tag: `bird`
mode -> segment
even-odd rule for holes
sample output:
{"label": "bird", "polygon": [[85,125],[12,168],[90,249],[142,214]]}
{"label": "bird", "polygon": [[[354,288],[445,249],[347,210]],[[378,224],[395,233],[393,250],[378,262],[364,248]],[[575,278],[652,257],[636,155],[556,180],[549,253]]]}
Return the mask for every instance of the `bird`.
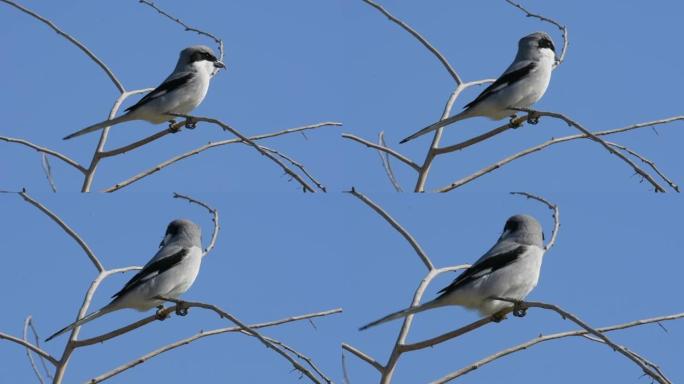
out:
{"label": "bird", "polygon": [[528,108],[539,100],[544,94],[549,84],[552,72],[557,62],[555,54],[555,47],[550,36],[544,32],[535,32],[524,37],[519,40],[517,53],[512,63],[497,80],[486,88],[472,101],[464,106],[464,110],[458,114],[432,124],[405,138],[399,142],[404,143],[430,132],[464,119],[480,116],[488,117],[493,120],[500,120],[506,117],[513,116],[518,111],[510,108]]}
{"label": "bird", "polygon": [[66,140],[92,132],[110,126],[133,120],[144,120],[154,124],[159,124],[166,121],[173,121],[177,116],[169,114],[187,114],[196,108],[206,96],[211,78],[217,69],[225,68],[225,64],[216,57],[211,48],[203,45],[194,45],[182,50],[175,68],[171,74],[157,87],[146,95],[135,104],[126,109],[126,113],[113,119],[103,121],[67,135],[62,139]]}
{"label": "bird", "polygon": [[126,308],[131,308],[140,311],[146,311],[154,307],[161,307],[164,301],[157,297],[171,298],[175,299],[188,290],[194,282],[198,274],[203,254],[201,247],[201,231],[198,225],[189,220],[183,219],[177,219],[168,224],[164,237],[157,252],[145,266],[125,284],[123,288],[113,295],[111,302],[100,309],[82,318],[58,331],[45,340],[48,341],[62,334],[111,312]]}
{"label": "bird", "polygon": [[451,305],[457,305],[476,310],[483,316],[494,315],[500,319],[505,311],[514,306],[511,302],[493,299],[494,298],[503,298],[522,301],[537,285],[544,252],[542,227],[536,219],[528,215],[514,215],[507,220],[502,233],[495,245],[467,269],[460,274],[451,284],[439,291],[440,295],[432,301],[392,313],[361,327],[362,330],[396,319],[434,308]]}

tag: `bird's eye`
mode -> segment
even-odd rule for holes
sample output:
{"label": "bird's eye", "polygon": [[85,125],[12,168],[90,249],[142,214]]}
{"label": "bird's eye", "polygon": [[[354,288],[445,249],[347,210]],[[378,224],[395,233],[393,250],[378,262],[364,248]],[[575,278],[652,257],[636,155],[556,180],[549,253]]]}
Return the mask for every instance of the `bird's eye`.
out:
{"label": "bird's eye", "polygon": [[518,229],[519,223],[516,221],[511,220],[507,222],[505,226],[504,231],[514,232],[515,231]]}

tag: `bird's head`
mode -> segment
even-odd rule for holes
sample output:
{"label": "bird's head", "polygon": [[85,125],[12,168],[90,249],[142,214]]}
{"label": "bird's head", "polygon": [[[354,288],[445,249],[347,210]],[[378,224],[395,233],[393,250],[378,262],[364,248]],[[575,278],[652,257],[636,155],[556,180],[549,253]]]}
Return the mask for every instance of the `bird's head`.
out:
{"label": "bird's head", "polygon": [[543,232],[540,224],[533,216],[519,214],[512,216],[507,220],[502,234],[500,238],[502,240],[508,240],[527,245],[535,245],[543,248]]}
{"label": "bird's head", "polygon": [[211,48],[203,45],[195,45],[184,49],[181,51],[177,67],[177,70],[189,66],[195,67],[195,69],[205,71],[210,74],[212,74],[220,68],[225,68],[225,64],[218,59]]}
{"label": "bird's head", "polygon": [[519,58],[528,59],[539,57],[539,56],[551,58],[555,60],[556,54],[555,46],[551,37],[545,32],[536,32],[523,37],[519,40],[518,55]]}
{"label": "bird's head", "polygon": [[165,246],[173,242],[184,241],[188,242],[196,246],[201,247],[201,230],[199,226],[190,220],[184,219],[175,219],[167,227],[165,235],[159,247]]}

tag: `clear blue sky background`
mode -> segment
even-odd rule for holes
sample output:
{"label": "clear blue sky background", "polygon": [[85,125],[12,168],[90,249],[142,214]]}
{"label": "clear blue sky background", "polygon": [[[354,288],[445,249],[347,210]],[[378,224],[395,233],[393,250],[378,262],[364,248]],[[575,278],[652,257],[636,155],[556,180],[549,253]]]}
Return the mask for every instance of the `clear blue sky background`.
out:
{"label": "clear blue sky background", "polygon": [[[679,218],[684,207],[679,195],[655,195],[622,162],[591,141],[561,144],[519,160],[448,196],[392,194],[376,153],[338,136],[347,131],[373,140],[384,129],[388,143],[420,162],[429,140],[398,146],[396,141],[439,117],[453,83],[439,64],[414,39],[361,1],[159,2],[169,12],[225,38],[227,69],[214,79],[208,97],[195,113],[220,118],[249,135],[328,120],[341,121],[345,126],[274,139],[268,143],[301,161],[334,192],[326,196],[303,196],[275,165],[245,146],[217,148],[174,165],[114,195],[50,194],[35,151],[0,142],[0,189],[27,189],[81,232],[108,268],[142,264],[153,254],[169,220],[186,216],[201,223],[208,241],[211,224],[204,210],[170,198],[170,191],[189,193],[220,208],[224,230],[187,298],[215,303],[250,323],[343,306],[345,313],[316,321],[317,330],[303,322],[265,331],[310,355],[337,381],[341,381],[339,344],[346,340],[384,362],[395,338],[399,322],[359,334],[357,326],[407,304],[424,271],[416,256],[394,231],[353,197],[337,193],[354,185],[381,203],[413,232],[439,267],[474,261],[494,242],[507,216],[524,211],[539,217],[548,232],[552,223],[546,207],[505,194],[512,189],[541,194],[561,205],[563,225],[558,243],[545,260],[540,286],[529,298],[558,303],[597,326],[681,311],[681,241]],[[676,3],[535,1],[524,5],[570,26],[571,47],[538,109],[564,112],[595,131],[681,114],[682,52],[678,49],[683,5]],[[24,138],[63,152],[87,164],[98,139],[92,135],[63,143],[63,135],[104,118],[118,93],[99,68],[72,45],[35,20],[2,3],[0,7],[0,35],[4,44],[0,69],[4,73],[0,135]],[[0,290],[4,306],[0,330],[18,335],[25,316],[31,313],[44,336],[72,321],[94,271],[76,245],[42,214],[13,195],[2,195],[1,243],[6,247]],[[52,3],[23,2],[84,42],[113,69],[128,89],[156,86],[170,71],[181,47],[209,41],[190,33],[134,1],[110,3],[79,1]],[[538,30],[550,31],[559,47],[561,40],[556,28],[525,17],[504,1],[385,2],[386,7],[421,32],[447,56],[466,81],[496,76],[511,62],[519,36]],[[110,381],[117,382],[168,381],[300,382],[283,360],[247,337],[232,335],[207,339],[164,355]],[[501,360],[466,376],[461,382],[645,382],[637,368],[605,347],[579,339],[552,342]],[[574,328],[553,314],[530,310],[528,317],[486,327],[464,338],[404,357],[394,380],[399,383],[426,382],[498,350],[538,335]],[[66,381],[80,382],[178,338],[225,324],[212,314],[196,310],[187,317],[159,323],[74,355]],[[436,160],[427,189],[436,188],[526,147],[576,131],[548,118],[539,124],[507,133],[483,145]],[[169,136],[141,150],[102,162],[93,189],[105,188],[181,152],[228,136],[215,127],[202,124],[198,129]],[[667,323],[668,334],[655,325],[614,334],[615,339],[659,363],[675,383],[684,379],[684,323]],[[682,122],[612,137],[654,160],[675,182],[684,180],[681,151]],[[432,336],[477,318],[461,309],[444,309],[418,317],[411,340]],[[0,384],[34,381],[23,351],[13,344],[0,343]],[[112,129],[111,146],[124,144],[162,128],[135,122]],[[95,335],[145,315],[125,310],[87,325],[82,335]],[[446,131],[445,144],[459,141],[498,124],[475,118]],[[78,191],[82,180],[76,171],[53,159],[54,176],[61,191]],[[374,382],[377,374],[350,355],[348,362],[352,383]],[[128,276],[115,276],[101,287],[93,305],[103,305]],[[407,189],[416,181],[413,172],[395,163],[396,174]],[[429,288],[428,297],[450,281],[446,275]],[[480,91],[472,88],[457,103],[455,111]],[[45,347],[54,354],[61,352],[63,337]]]}

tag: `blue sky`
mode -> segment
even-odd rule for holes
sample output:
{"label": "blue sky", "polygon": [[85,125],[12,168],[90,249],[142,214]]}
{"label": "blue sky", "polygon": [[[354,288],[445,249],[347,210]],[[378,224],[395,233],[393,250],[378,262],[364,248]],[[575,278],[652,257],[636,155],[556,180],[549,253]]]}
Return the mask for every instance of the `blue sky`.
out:
{"label": "blue sky", "polygon": [[[682,311],[680,278],[682,242],[678,223],[684,204],[677,194],[656,195],[627,166],[595,143],[584,140],[560,144],[517,161],[447,195],[394,194],[374,151],[339,137],[345,131],[373,140],[384,129],[388,144],[421,162],[428,138],[399,146],[397,141],[438,118],[454,84],[443,69],[412,37],[361,1],[304,1],[158,2],[164,9],[225,39],[227,71],[220,72],[196,114],[218,118],[251,135],[325,121],[339,121],[345,125],[263,142],[303,162],[332,192],[325,196],[305,196],[275,165],[245,146],[217,148],[176,164],[114,195],[80,195],[81,174],[53,159],[51,165],[60,193],[51,195],[36,152],[13,144],[0,143],[0,190],[27,189],[81,233],[108,268],[142,264],[152,256],[169,220],[184,216],[201,223],[208,241],[211,224],[204,210],[171,198],[171,191],[187,193],[218,207],[224,226],[216,249],[205,261],[200,277],[185,297],[217,304],[245,321],[256,322],[343,306],[345,313],[317,320],[315,330],[306,321],[265,331],[313,357],[336,382],[341,382],[339,343],[348,341],[384,362],[399,328],[396,322],[359,334],[357,326],[407,305],[425,270],[411,250],[378,216],[349,195],[339,193],[353,185],[385,207],[416,236],[438,267],[474,261],[492,244],[510,214],[527,212],[539,218],[548,232],[552,223],[547,208],[506,193],[519,189],[543,195],[561,206],[562,226],[558,243],[545,260],[539,285],[529,298],[559,304],[596,326]],[[569,25],[570,47],[565,62],[556,72],[539,109],[565,113],[595,131],[681,114],[682,52],[678,49],[683,5],[677,2],[591,1],[548,2],[529,0],[523,5]],[[3,79],[1,136],[22,137],[88,163],[97,139],[92,135],[65,142],[60,137],[104,118],[118,93],[99,68],[68,42],[33,19],[1,3],[0,28],[5,53],[0,70],[13,75]],[[0,195],[0,206],[7,219],[0,223],[6,263],[0,284],[5,309],[0,317],[0,331],[18,335],[25,316],[31,313],[43,336],[71,322],[94,271],[78,248],[53,223],[15,195]],[[109,3],[81,1],[24,3],[81,40],[110,66],[129,90],[154,86],[170,72],[181,48],[192,44],[213,42],[187,32],[135,1]],[[559,47],[561,36],[555,28],[526,17],[503,1],[434,1],[428,2],[385,1],[381,3],[426,36],[448,58],[466,81],[496,76],[511,62],[519,36],[541,29],[550,32]],[[218,377],[237,382],[301,382],[282,359],[247,337],[232,335],[207,339],[152,360],[110,381],[118,383],[163,379],[168,382],[213,381]],[[460,382],[646,382],[636,367],[603,346],[575,339],[550,342],[501,360],[464,377]],[[498,350],[535,336],[575,328],[555,315],[532,309],[527,317],[486,327],[461,339],[403,357],[394,380],[398,383],[428,382]],[[74,355],[66,381],[78,383],[178,338],[225,324],[214,315],[195,310],[188,317],[159,323]],[[505,133],[483,145],[436,159],[427,187],[435,189],[522,149],[576,131],[562,123],[544,118],[540,124]],[[179,153],[228,136],[214,126],[204,125],[170,136],[135,152],[101,162],[93,187],[101,190]],[[613,338],[660,364],[674,382],[683,380],[684,323],[671,322],[666,333],[656,325],[614,333]],[[684,180],[680,144],[684,137],[681,122],[611,137],[650,158],[677,183]],[[472,312],[449,308],[418,316],[411,340],[432,336],[477,318]],[[14,344],[0,343],[0,383],[33,381],[24,352]],[[475,118],[446,130],[444,143],[455,143],[498,124]],[[133,122],[112,130],[110,149],[162,128]],[[145,315],[123,310],[87,325],[82,334],[95,335]],[[377,374],[350,355],[347,360],[352,383],[374,382]],[[114,276],[100,288],[93,305],[102,305],[129,276]],[[407,190],[415,183],[415,174],[395,162],[396,175]],[[431,297],[452,278],[446,275],[435,282],[425,297]],[[456,111],[480,91],[474,87],[457,100]],[[58,355],[64,338],[45,347]]]}

